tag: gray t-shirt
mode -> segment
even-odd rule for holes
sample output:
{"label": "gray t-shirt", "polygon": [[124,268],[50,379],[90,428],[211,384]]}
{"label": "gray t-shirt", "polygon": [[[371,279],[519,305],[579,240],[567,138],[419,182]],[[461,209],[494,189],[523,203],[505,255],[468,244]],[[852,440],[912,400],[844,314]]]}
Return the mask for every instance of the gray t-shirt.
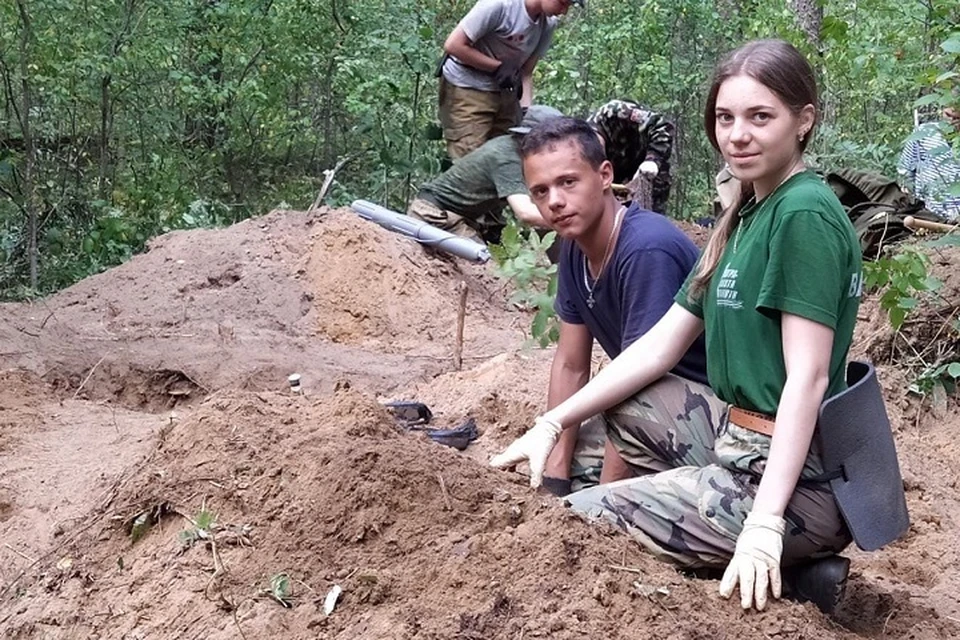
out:
{"label": "gray t-shirt", "polygon": [[[534,21],[526,11],[524,0],[479,0],[461,21],[459,25],[477,50],[500,61],[515,60],[521,67],[533,56],[542,57],[550,46],[553,33],[559,18],[542,15]],[[492,73],[472,68],[462,63],[451,55],[443,65],[443,77],[452,85],[486,91],[497,91],[498,87]]]}
{"label": "gray t-shirt", "polygon": [[528,193],[522,174],[522,164],[514,135],[505,135],[494,138],[460,159],[447,171],[421,187],[419,196],[442,208],[471,219],[486,217],[502,222],[501,212],[508,196]]}

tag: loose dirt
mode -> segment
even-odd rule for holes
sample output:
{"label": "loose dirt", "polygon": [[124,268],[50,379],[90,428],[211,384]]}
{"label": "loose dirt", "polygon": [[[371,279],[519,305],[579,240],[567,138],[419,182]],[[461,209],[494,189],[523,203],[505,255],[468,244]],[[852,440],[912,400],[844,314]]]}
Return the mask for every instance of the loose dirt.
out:
{"label": "loose dirt", "polygon": [[[688,578],[652,558],[620,532],[584,523],[550,496],[531,491],[522,476],[488,469],[486,457],[524,431],[544,405],[551,352],[524,347],[531,316],[507,303],[511,291],[485,267],[429,255],[418,246],[340,210],[312,213],[277,211],[226,229],[168,233],[131,261],[39,302],[4,305],[0,326],[0,630],[9,638],[260,638],[278,634],[293,638],[877,638],[950,639],[960,634],[957,568],[960,460],[955,399],[907,394],[918,364],[903,359],[909,346],[933,361],[921,343],[932,335],[957,340],[949,319],[959,285],[960,252],[945,250],[935,255],[944,301],[912,320],[918,331],[894,337],[874,299],[863,304],[855,355],[870,355],[880,368],[901,459],[913,524],[906,538],[877,553],[850,552],[854,565],[847,599],[835,621],[808,605],[777,601],[766,612],[745,614],[716,595],[717,581]],[[436,444],[418,432],[403,431],[381,404],[388,399],[418,399],[432,407],[437,425],[454,427],[473,417],[481,435],[464,453]],[[468,287],[462,371],[453,370],[460,283]],[[334,584],[343,591],[328,616],[323,603]],[[285,378],[300,372],[304,393],[291,394]]]}

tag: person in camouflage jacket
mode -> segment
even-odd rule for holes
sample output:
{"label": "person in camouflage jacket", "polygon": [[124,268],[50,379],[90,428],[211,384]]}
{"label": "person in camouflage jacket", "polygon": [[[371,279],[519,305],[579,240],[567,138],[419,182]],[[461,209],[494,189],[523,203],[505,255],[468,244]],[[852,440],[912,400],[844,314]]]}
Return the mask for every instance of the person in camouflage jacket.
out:
{"label": "person in camouflage jacket", "polygon": [[607,157],[614,166],[614,182],[624,185],[640,177],[652,178],[651,209],[664,214],[671,184],[669,162],[674,140],[674,125],[662,115],[630,100],[613,99],[602,106],[587,119],[604,140]]}

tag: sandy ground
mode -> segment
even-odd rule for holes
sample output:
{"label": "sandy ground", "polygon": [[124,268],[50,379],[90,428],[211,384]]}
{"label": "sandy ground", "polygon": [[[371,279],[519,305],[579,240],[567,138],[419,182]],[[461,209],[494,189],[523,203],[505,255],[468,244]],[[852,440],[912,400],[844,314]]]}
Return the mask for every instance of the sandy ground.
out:
{"label": "sandy ground", "polygon": [[[485,267],[440,258],[345,211],[276,212],[221,230],[168,233],[128,263],[33,304],[5,304],[0,322],[0,630],[9,638],[260,638],[279,633],[291,638],[909,638],[917,640],[960,637],[957,483],[960,473],[955,399],[921,400],[905,391],[918,364],[955,352],[960,252],[933,253],[937,273],[946,283],[938,303],[894,337],[873,299],[863,306],[854,354],[872,358],[881,370],[905,479],[912,523],[906,538],[876,553],[848,550],[854,565],[847,598],[834,621],[808,605],[779,601],[762,613],[745,613],[716,595],[717,581],[688,578],[650,557],[623,534],[581,522],[552,497],[529,490],[521,476],[488,469],[485,457],[521,433],[543,407],[551,353],[524,347],[530,316],[508,304],[509,289]],[[482,435],[463,453],[398,428],[380,402],[404,397],[429,403],[439,426],[455,426],[472,416]],[[460,283],[468,286],[462,370],[453,368]],[[335,584],[343,590],[332,615],[324,615],[324,598]],[[291,395],[285,378],[294,371],[303,374],[304,393]]]}

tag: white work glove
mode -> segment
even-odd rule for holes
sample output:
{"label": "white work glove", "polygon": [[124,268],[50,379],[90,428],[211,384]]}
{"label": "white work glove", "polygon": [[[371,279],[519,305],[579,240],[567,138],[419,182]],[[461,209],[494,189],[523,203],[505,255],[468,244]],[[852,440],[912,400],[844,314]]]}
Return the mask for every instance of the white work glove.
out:
{"label": "white work glove", "polygon": [[651,160],[646,160],[640,164],[638,169],[638,173],[651,178],[655,177],[659,174],[659,169],[657,163]]}
{"label": "white work glove", "polygon": [[739,581],[740,587],[742,609],[749,609],[755,602],[756,610],[763,610],[766,605],[768,585],[775,599],[780,597],[782,588],[780,566],[785,526],[785,520],[780,516],[749,513],[745,521],[743,529],[737,541],[734,555],[725,571],[718,590],[722,597],[729,598]]}
{"label": "white work glove", "polygon": [[541,484],[546,462],[562,431],[562,426],[553,420],[541,416],[536,418],[534,426],[522,436],[516,440],[503,452],[492,457],[490,461],[491,466],[498,468],[512,466],[524,461],[528,461],[530,469],[530,486],[537,489]]}

